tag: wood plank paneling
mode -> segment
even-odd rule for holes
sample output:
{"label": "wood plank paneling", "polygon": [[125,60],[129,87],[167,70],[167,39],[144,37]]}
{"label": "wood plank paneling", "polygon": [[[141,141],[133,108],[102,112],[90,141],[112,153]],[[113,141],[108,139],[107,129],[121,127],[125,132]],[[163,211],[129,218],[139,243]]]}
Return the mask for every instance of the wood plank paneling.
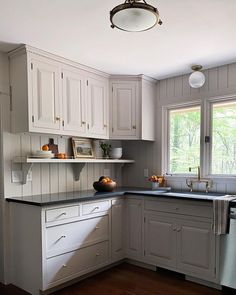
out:
{"label": "wood plank paneling", "polygon": [[[162,128],[162,115],[161,110],[163,106],[172,105],[200,99],[203,100],[210,97],[214,97],[223,95],[236,94],[236,63],[227,65],[210,69],[204,70],[206,81],[204,86],[199,89],[194,89],[189,86],[189,74],[170,78],[159,81],[157,88],[156,135],[157,139],[155,143],[141,142],[136,143],[126,142],[124,145],[124,149],[128,154],[129,157],[134,159],[137,163],[123,170],[123,181],[124,185],[133,185],[139,187],[145,186],[148,187],[148,183],[144,177],[143,172],[145,168],[149,168],[149,175],[154,174],[160,174],[162,170]],[[214,191],[236,193],[236,184],[232,181],[228,180],[224,183],[218,179],[214,179]],[[177,189],[188,189],[185,182],[185,178],[169,178],[169,185]]]}
{"label": "wood plank paneling", "polygon": [[[56,136],[50,136],[30,134],[12,134],[5,132],[3,136],[5,148],[5,165],[8,171],[5,183],[5,197],[33,195],[49,193],[67,192],[83,190],[93,189],[93,182],[97,180],[100,176],[104,174],[104,168],[108,168],[110,171],[110,177],[115,178],[116,165],[110,164],[94,164],[90,163],[85,165],[84,169],[82,171],[80,181],[74,181],[73,164],[34,164],[32,170],[32,181],[28,182],[24,185],[17,183],[11,183],[11,170],[20,170],[20,164],[11,163],[15,156],[26,156],[40,149],[42,145],[48,143],[50,138],[54,138],[54,142],[58,145],[60,152],[64,152],[71,153],[70,139],[66,137]],[[119,175],[118,184],[121,185],[121,177]]]}

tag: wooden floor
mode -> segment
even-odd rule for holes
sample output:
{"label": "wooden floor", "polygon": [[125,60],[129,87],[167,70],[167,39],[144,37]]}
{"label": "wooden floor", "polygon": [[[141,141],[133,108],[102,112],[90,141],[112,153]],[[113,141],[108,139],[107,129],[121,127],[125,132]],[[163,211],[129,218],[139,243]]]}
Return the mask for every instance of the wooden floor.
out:
{"label": "wooden floor", "polygon": [[[163,270],[155,272],[124,263],[124,264],[118,266],[87,279],[71,286],[63,289],[52,294],[55,295],[210,295],[235,294],[234,292],[223,292],[184,280],[182,276],[168,271],[163,271]],[[0,287],[0,295],[23,295],[28,294],[13,287]]]}

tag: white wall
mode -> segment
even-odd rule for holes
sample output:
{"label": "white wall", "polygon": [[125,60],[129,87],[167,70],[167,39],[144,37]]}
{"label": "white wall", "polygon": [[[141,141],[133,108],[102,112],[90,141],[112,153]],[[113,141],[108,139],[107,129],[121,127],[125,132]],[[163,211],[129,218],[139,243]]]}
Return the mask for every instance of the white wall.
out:
{"label": "white wall", "polygon": [[[227,65],[211,69],[204,71],[206,78],[206,83],[202,88],[198,89],[191,88],[188,83],[188,75],[179,76],[162,80],[158,82],[157,90],[156,129],[156,142],[154,143],[143,142],[133,143],[127,142],[123,144],[124,149],[129,157],[133,158],[137,161],[135,165],[129,167],[123,174],[123,185],[131,185],[139,187],[145,186],[150,188],[150,184],[143,176],[143,168],[149,168],[149,175],[155,174],[159,174],[162,172],[161,157],[162,150],[161,142],[162,138],[161,134],[162,130],[162,116],[161,107],[178,103],[182,103],[201,99],[202,100],[207,98],[233,94],[236,94],[236,63],[233,64]],[[224,180],[214,179],[214,185],[213,190],[219,192],[236,193],[236,180]],[[168,177],[168,185],[174,188],[186,190],[185,178]]]}
{"label": "white wall", "polygon": [[4,241],[7,235],[6,225],[7,223],[7,212],[4,199],[4,187],[3,178],[4,174],[3,155],[3,138],[2,138],[4,126],[4,122],[9,114],[4,111],[9,108],[9,77],[8,60],[5,54],[0,53],[0,281],[3,282],[4,280],[4,270],[6,263],[6,253],[7,247]]}

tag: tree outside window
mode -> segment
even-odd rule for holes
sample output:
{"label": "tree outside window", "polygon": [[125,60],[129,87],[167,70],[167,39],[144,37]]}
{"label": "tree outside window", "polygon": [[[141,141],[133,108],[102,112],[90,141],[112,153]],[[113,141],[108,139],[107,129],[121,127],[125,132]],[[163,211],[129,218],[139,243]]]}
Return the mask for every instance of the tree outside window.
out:
{"label": "tree outside window", "polygon": [[187,173],[189,172],[188,168],[194,166],[200,166],[200,125],[201,123],[200,106],[190,107],[177,109],[173,110],[169,110],[169,171],[172,173]]}

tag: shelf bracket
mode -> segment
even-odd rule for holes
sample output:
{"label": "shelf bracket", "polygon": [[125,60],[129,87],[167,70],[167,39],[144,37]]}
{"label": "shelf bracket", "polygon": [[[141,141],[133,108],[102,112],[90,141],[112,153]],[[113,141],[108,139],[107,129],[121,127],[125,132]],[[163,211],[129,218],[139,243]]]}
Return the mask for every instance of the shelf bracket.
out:
{"label": "shelf bracket", "polygon": [[121,171],[125,163],[118,163],[120,164],[116,164],[115,169],[115,179],[119,179],[117,178],[121,175]]}
{"label": "shelf bracket", "polygon": [[75,163],[77,164],[73,164],[73,168],[74,178],[75,181],[79,181],[81,172],[84,167],[86,163]]}
{"label": "shelf bracket", "polygon": [[30,170],[32,169],[33,163],[23,163],[21,164],[22,166],[22,184],[26,184],[27,182],[27,176]]}

